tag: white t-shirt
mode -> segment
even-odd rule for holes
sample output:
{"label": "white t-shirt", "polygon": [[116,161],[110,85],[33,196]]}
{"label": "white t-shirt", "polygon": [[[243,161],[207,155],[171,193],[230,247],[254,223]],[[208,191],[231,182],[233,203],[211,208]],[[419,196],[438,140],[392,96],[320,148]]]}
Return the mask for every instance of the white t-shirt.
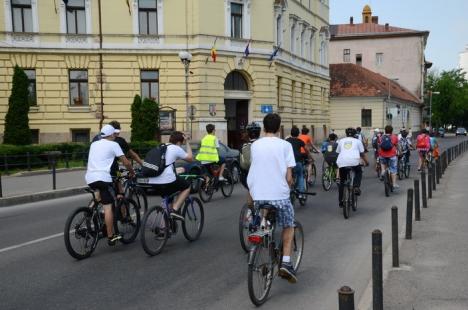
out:
{"label": "white t-shirt", "polygon": [[119,157],[124,155],[122,150],[116,142],[105,139],[101,139],[91,144],[89,152],[87,170],[85,177],[87,185],[97,181],[112,182],[112,178],[110,174],[110,169],[115,158],[115,157]]}
{"label": "white t-shirt", "polygon": [[162,174],[156,177],[149,178],[148,181],[149,184],[168,184],[173,182],[176,180],[176,176],[174,172],[174,168],[172,164],[178,159],[187,159],[187,154],[180,146],[172,144],[168,144],[166,152],[166,167]]}
{"label": "white t-shirt", "polygon": [[337,160],[338,167],[347,167],[358,166],[360,163],[360,154],[364,152],[364,147],[361,141],[355,138],[351,137],[346,137],[338,141],[337,153],[339,153]]}
{"label": "white t-shirt", "polygon": [[287,168],[291,168],[296,166],[292,145],[288,142],[276,137],[264,137],[255,141],[251,146],[251,164],[247,180],[251,196],[255,200],[283,200],[290,198],[290,189],[286,179]]}

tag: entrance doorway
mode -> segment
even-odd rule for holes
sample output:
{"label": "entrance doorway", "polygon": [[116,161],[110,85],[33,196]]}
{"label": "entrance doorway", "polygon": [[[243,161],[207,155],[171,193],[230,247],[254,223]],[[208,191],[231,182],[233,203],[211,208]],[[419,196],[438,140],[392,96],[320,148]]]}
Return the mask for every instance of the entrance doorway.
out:
{"label": "entrance doorway", "polygon": [[243,143],[242,135],[248,122],[248,106],[249,101],[247,100],[225,99],[225,106],[227,125],[227,135],[228,139],[227,143],[230,148],[236,149],[240,149]]}

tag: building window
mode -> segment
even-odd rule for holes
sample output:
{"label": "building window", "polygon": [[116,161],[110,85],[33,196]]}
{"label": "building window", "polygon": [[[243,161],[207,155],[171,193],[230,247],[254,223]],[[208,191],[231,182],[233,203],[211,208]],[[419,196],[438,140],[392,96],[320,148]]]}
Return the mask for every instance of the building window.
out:
{"label": "building window", "polygon": [[233,90],[248,91],[248,84],[243,75],[240,73],[236,71],[232,71],[232,72],[228,74],[225,80],[224,86],[225,90]]}
{"label": "building window", "polygon": [[372,110],[370,109],[362,109],[361,112],[361,127],[372,127]]}
{"label": "building window", "polygon": [[376,53],[376,64],[377,66],[381,66],[383,63],[383,53]]}
{"label": "building window", "polygon": [[72,34],[86,34],[86,17],[85,4],[85,0],[69,0],[66,6],[66,15],[67,29],[67,33]]}
{"label": "building window", "polygon": [[278,15],[276,22],[276,45],[279,46],[282,42],[282,15]]}
{"label": "building window", "polygon": [[356,65],[362,66],[362,54],[356,54]]}
{"label": "building window", "polygon": [[36,73],[34,69],[26,69],[22,70],[24,71],[28,78],[28,101],[30,106],[35,106],[37,105],[36,86]]}
{"label": "building window", "polygon": [[70,70],[69,72],[70,106],[88,106],[88,74],[87,70]]}
{"label": "building window", "polygon": [[310,55],[310,59],[313,63],[315,59],[314,54],[314,48],[315,50],[314,41],[314,36],[315,32],[312,30],[311,29],[310,43],[309,47],[310,51],[309,49]]}
{"label": "building window", "polygon": [[157,5],[157,0],[138,0],[139,20],[139,34],[146,35],[157,35],[158,33]]}
{"label": "building window", "polygon": [[143,99],[148,98],[154,100],[159,103],[159,72],[155,70],[151,70],[153,71],[141,71],[140,75],[141,83],[141,95]]}
{"label": "building window", "polygon": [[39,129],[30,129],[31,135],[31,140],[32,144],[39,144]]}
{"label": "building window", "polygon": [[72,129],[71,132],[72,138],[72,142],[83,143],[89,143],[90,141],[90,129]]}
{"label": "building window", "polygon": [[306,44],[306,36],[305,36],[306,34],[305,27],[301,33],[301,57],[304,58],[306,57],[306,52],[305,48]]}
{"label": "building window", "polygon": [[243,13],[242,15],[243,9],[243,5],[238,3],[231,3],[231,37],[236,38],[242,38],[242,34],[243,30],[242,28],[243,18]]}
{"label": "building window", "polygon": [[291,27],[290,38],[290,52],[293,53],[295,52],[295,42],[296,44],[295,35],[295,31],[296,25],[294,21]]}
{"label": "building window", "polygon": [[283,105],[281,103],[282,99],[282,79],[279,75],[277,78],[277,90],[276,88],[277,94],[277,106],[280,107]]}
{"label": "building window", "polygon": [[31,0],[11,0],[12,17],[13,31],[16,32],[33,32],[33,24],[32,9]]}
{"label": "building window", "polygon": [[350,62],[350,49],[344,49],[343,52],[343,62],[347,63]]}

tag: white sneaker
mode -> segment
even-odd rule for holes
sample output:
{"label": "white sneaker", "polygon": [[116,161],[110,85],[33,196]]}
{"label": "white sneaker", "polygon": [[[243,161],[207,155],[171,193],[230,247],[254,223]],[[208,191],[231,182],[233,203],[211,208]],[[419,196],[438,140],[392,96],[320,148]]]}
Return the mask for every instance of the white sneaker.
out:
{"label": "white sneaker", "polygon": [[221,181],[226,181],[226,180],[223,176],[219,176],[218,180]]}
{"label": "white sneaker", "polygon": [[400,188],[398,184],[394,184],[393,187],[393,188],[398,189]]}

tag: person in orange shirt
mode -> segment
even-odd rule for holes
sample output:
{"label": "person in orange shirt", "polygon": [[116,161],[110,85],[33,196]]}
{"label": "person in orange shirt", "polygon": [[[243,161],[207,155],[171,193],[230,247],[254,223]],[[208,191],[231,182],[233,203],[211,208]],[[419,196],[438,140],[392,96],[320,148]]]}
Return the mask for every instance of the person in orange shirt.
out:
{"label": "person in orange shirt", "polygon": [[312,152],[316,153],[320,153],[320,151],[314,146],[312,138],[309,135],[309,129],[305,126],[302,127],[301,134],[297,137],[304,142],[305,146],[301,148],[301,154],[307,167],[308,175],[309,180],[307,180],[310,184],[312,173],[312,166],[308,163],[313,163],[314,161],[313,157],[312,156]]}

